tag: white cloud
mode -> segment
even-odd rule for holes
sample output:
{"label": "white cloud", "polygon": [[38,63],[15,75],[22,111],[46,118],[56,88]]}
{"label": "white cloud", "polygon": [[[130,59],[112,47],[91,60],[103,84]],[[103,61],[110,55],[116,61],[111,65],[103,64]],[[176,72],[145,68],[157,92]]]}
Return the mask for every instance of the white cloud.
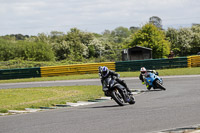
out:
{"label": "white cloud", "polygon": [[158,16],[163,20],[163,24],[165,27],[170,26],[177,26],[187,24],[195,23],[199,22],[200,18],[199,11],[200,13],[200,0],[123,0],[72,0],[28,0],[0,0],[0,15],[1,19],[0,24],[0,35],[16,33],[29,34],[29,35],[43,32],[47,33],[53,30],[63,31],[66,32],[69,28],[74,27],[84,30],[100,33],[107,29],[111,30],[119,26],[129,27],[132,26],[138,26],[147,22],[150,16]]}

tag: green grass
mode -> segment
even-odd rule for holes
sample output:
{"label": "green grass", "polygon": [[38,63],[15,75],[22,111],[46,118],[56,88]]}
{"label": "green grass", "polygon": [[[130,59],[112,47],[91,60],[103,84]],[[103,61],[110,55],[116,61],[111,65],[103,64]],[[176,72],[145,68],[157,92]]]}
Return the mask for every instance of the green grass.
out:
{"label": "green grass", "polygon": [[6,109],[2,109],[4,108],[0,109],[0,113],[8,113],[8,110]]}
{"label": "green grass", "polygon": [[8,110],[20,110],[26,108],[37,108],[42,106],[49,107],[56,104],[64,104],[67,102],[74,102],[88,100],[92,100],[96,98],[98,98],[104,95],[102,91],[101,86],[63,86],[61,87],[42,87],[28,88],[8,89],[1,89],[0,92],[0,112],[4,113]]}
{"label": "green grass", "polygon": [[[18,79],[4,80],[0,80],[0,83],[12,83],[23,82],[27,82],[44,81],[49,81],[64,80],[68,80],[85,79],[92,79],[99,78],[98,75],[99,74],[87,74],[83,75],[75,75],[65,76],[49,77],[34,78],[22,79]],[[193,75],[200,74],[200,67],[194,67],[192,68],[182,68],[170,69],[166,69],[156,70],[158,71],[160,76],[177,75]],[[138,77],[140,72],[138,71],[134,72],[118,72],[121,76],[122,77]]]}

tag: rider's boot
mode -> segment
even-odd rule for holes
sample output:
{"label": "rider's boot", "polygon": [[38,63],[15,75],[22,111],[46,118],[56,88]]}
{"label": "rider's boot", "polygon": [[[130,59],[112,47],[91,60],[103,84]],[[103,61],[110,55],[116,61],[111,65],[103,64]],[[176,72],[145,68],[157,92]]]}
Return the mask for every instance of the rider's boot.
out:
{"label": "rider's boot", "polygon": [[126,84],[125,82],[124,85],[130,95],[132,95],[132,91],[130,90]]}
{"label": "rider's boot", "polygon": [[129,95],[133,95],[131,90],[126,86],[127,91]]}
{"label": "rider's boot", "polygon": [[120,80],[122,81],[120,82],[126,89],[129,95],[132,95],[132,93],[130,89],[128,87],[124,80]]}
{"label": "rider's boot", "polygon": [[147,89],[150,90],[151,88],[151,86],[150,85],[146,85]]}

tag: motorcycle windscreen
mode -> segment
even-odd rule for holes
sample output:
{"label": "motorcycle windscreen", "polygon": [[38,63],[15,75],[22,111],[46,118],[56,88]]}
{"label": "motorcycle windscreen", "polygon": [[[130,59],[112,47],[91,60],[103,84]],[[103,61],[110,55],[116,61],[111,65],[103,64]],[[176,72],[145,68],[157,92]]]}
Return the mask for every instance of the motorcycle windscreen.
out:
{"label": "motorcycle windscreen", "polygon": [[110,86],[109,87],[109,83],[111,79],[112,78],[107,77],[109,78],[104,79],[103,82],[103,91],[107,91]]}
{"label": "motorcycle windscreen", "polygon": [[109,78],[104,79],[104,83],[103,81],[104,85],[104,86],[109,87],[109,84],[111,80],[111,78],[107,77]]}

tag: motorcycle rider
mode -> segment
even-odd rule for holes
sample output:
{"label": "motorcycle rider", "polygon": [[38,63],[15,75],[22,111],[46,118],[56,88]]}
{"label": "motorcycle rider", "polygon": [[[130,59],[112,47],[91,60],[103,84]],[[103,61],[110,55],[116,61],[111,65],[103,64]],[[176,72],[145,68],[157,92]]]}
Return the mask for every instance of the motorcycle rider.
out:
{"label": "motorcycle rider", "polygon": [[101,75],[103,67],[101,66],[99,66],[98,70],[100,71],[98,71],[100,79],[102,79],[102,76]]}
{"label": "motorcycle rider", "polygon": [[108,69],[106,66],[100,66],[99,69],[99,75],[101,80],[102,86],[103,84],[103,80],[109,76],[111,75],[112,76],[117,78],[115,80],[119,83],[126,88],[127,92],[132,95],[132,93],[130,89],[128,87],[124,81],[124,80],[119,79],[120,75],[113,71]]}
{"label": "motorcycle rider", "polygon": [[146,70],[146,68],[145,67],[141,67],[140,72],[139,78],[142,82],[142,84],[145,84],[146,82],[146,87],[149,88],[149,86],[145,80],[144,77],[146,77],[148,74],[148,72],[154,73],[155,75],[159,75],[157,74],[159,73],[154,70]]}

